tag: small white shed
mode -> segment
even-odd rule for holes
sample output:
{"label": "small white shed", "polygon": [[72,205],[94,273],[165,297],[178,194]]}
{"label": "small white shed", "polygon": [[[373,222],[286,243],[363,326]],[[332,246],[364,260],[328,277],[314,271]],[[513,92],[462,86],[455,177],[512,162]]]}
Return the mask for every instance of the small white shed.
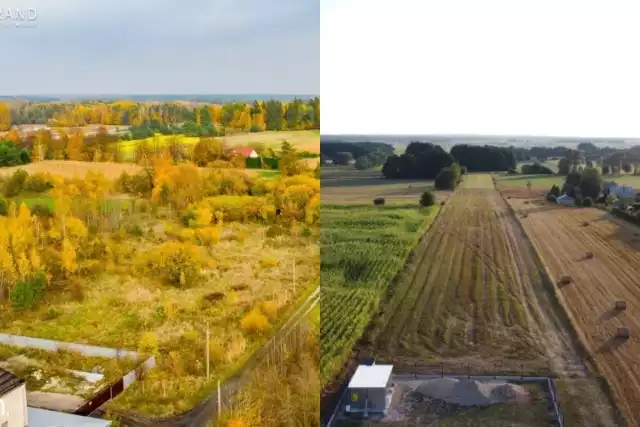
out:
{"label": "small white shed", "polygon": [[356,413],[386,413],[389,406],[392,390],[390,386],[391,375],[393,369],[393,365],[359,365],[348,386],[348,404],[346,408],[347,412]]}

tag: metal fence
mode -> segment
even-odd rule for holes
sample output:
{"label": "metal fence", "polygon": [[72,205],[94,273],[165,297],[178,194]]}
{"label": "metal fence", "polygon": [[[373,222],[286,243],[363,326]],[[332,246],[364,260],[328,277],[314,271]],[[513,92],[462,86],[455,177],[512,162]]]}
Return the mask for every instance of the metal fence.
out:
{"label": "metal fence", "polygon": [[[495,364],[486,371],[468,364],[451,362],[429,363],[419,363],[395,365],[391,362],[376,360],[377,364],[390,364],[394,365],[392,380],[425,380],[444,377],[461,379],[465,378],[480,381],[500,381],[520,383],[538,383],[549,394],[549,401],[555,420],[560,427],[564,427],[564,414],[557,393],[555,382],[557,375],[542,375],[536,372],[536,368],[524,363],[516,364]],[[354,363],[350,368],[341,385],[322,408],[321,418],[323,427],[331,427],[344,399],[348,389],[348,384],[358,365]]]}

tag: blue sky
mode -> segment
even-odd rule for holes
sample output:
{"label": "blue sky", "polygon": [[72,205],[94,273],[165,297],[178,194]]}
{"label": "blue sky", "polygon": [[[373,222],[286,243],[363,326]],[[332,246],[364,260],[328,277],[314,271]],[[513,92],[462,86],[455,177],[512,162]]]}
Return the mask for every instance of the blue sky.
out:
{"label": "blue sky", "polygon": [[125,93],[148,94],[221,94],[226,93],[319,94],[319,0],[52,0],[0,0],[0,10],[34,8],[37,12],[36,28],[0,27],[0,51],[9,61],[2,66],[0,73],[0,94],[120,94]]}

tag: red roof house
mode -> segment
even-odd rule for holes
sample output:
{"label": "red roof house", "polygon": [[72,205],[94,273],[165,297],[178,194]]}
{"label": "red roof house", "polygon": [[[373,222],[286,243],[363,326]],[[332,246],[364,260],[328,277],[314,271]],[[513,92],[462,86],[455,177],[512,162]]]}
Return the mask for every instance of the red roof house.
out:
{"label": "red roof house", "polygon": [[240,155],[244,157],[245,158],[256,158],[260,156],[257,153],[253,148],[249,147],[238,147],[230,150],[231,155]]}

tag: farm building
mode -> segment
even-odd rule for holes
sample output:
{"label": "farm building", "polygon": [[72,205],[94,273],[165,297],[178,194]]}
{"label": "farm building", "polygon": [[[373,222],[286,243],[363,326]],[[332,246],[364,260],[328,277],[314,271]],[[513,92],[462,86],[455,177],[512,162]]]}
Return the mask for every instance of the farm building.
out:
{"label": "farm building", "polygon": [[359,365],[348,386],[347,394],[349,403],[346,407],[346,411],[350,413],[362,413],[366,415],[371,414],[385,414],[390,404],[392,390],[390,386],[390,381],[393,365],[374,365]]}
{"label": "farm building", "polygon": [[569,205],[573,205],[574,203],[574,199],[569,196],[565,194],[563,194],[556,199],[556,203],[567,206]]}
{"label": "farm building", "polygon": [[603,187],[604,191],[609,194],[612,194],[617,197],[624,198],[631,198],[635,196],[635,191],[632,187],[623,185],[619,185],[614,182],[604,182]]}
{"label": "farm building", "polygon": [[245,158],[258,158],[259,156],[255,150],[249,147],[238,147],[240,148],[235,148],[230,150],[230,154],[235,155],[240,155],[244,157]]}

